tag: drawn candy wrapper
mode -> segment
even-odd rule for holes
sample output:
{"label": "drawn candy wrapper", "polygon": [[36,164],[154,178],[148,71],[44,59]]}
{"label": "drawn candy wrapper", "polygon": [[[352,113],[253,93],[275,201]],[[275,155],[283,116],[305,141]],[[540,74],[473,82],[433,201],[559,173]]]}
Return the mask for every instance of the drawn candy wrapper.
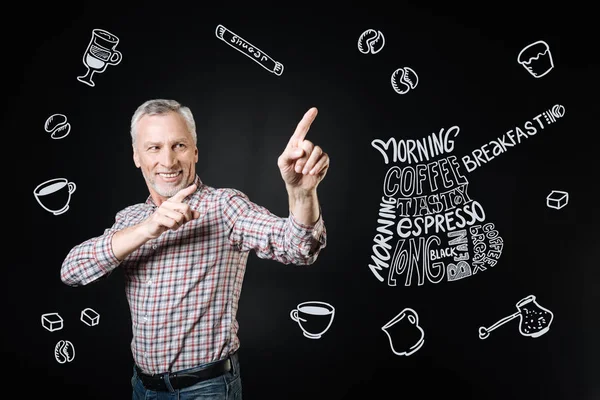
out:
{"label": "drawn candy wrapper", "polygon": [[533,77],[539,78],[544,76],[553,69],[554,65],[550,50],[548,44],[543,41],[538,41],[529,45],[522,49],[518,56],[518,63],[528,70]]}

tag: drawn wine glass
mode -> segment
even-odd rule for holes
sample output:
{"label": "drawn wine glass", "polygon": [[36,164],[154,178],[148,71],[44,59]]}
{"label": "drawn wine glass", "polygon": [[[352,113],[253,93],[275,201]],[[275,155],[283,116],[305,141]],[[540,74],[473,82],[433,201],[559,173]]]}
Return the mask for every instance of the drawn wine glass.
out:
{"label": "drawn wine glass", "polygon": [[92,79],[94,73],[103,73],[108,65],[116,65],[120,63],[122,59],[122,54],[115,48],[119,42],[119,38],[112,34],[102,29],[93,29],[92,36],[83,57],[83,64],[87,67],[87,72],[82,76],[76,77],[80,81],[94,88],[95,84]]}

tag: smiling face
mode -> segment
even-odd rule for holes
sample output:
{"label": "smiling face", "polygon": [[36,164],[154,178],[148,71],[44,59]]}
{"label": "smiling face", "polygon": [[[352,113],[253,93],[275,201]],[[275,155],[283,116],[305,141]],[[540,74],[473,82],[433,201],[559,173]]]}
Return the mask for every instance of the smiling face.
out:
{"label": "smiling face", "polygon": [[195,165],[198,161],[198,150],[182,116],[175,112],[170,112],[165,114],[155,115],[144,115],[138,122],[136,126],[136,137],[133,156],[135,164],[141,170],[155,204],[159,206],[164,201],[192,183],[195,178]]}

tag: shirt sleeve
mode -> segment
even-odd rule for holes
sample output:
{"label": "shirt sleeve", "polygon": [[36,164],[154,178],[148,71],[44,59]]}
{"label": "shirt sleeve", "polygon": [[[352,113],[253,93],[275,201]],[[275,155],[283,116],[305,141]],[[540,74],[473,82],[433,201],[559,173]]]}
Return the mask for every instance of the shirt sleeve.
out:
{"label": "shirt sleeve", "polygon": [[309,265],[315,262],[321,250],[326,247],[327,238],[325,226],[321,211],[317,222],[313,225],[305,225],[296,220],[291,213],[286,218],[278,217],[265,208],[254,203],[243,193],[234,189],[226,189],[221,199],[224,219],[229,233],[229,240],[232,245],[237,247],[242,251],[254,250],[259,258],[276,260],[284,264]]}
{"label": "shirt sleeve", "polygon": [[115,233],[126,226],[125,221],[125,213],[123,209],[116,215],[114,224],[109,228],[105,229],[104,233],[100,236],[89,239],[71,249],[62,264],[60,273],[62,282],[70,286],[80,286],[85,285],[111,273],[121,262],[114,254],[112,247],[112,239]]}

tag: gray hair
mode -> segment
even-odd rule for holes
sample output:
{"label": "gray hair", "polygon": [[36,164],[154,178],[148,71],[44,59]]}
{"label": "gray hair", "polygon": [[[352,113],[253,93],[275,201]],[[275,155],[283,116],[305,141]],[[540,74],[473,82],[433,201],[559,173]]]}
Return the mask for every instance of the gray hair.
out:
{"label": "gray hair", "polygon": [[188,128],[188,129],[192,136],[195,144],[197,144],[197,139],[195,122],[191,110],[187,107],[174,100],[162,99],[153,99],[145,102],[137,108],[131,120],[130,131],[132,139],[132,145],[135,146],[136,138],[136,133],[135,129],[138,122],[144,115],[159,115],[171,112],[175,112],[181,115],[184,119]]}

